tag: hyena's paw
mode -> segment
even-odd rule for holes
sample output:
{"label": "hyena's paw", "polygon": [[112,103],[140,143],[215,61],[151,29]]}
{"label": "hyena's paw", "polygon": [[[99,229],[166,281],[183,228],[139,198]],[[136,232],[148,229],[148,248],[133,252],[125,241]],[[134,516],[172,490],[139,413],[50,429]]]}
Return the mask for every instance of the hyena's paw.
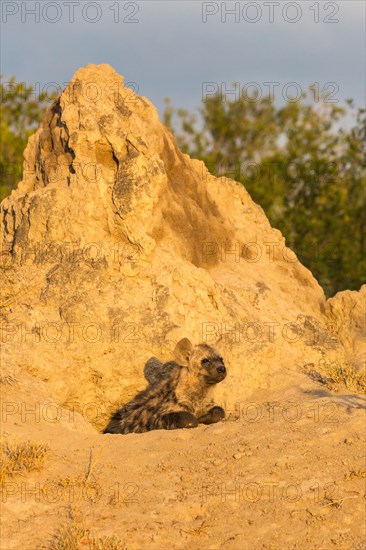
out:
{"label": "hyena's paw", "polygon": [[173,429],[190,428],[194,428],[198,426],[198,422],[196,417],[188,412],[183,411],[179,412],[173,412],[168,414],[164,416],[163,421],[163,425],[164,429]]}
{"label": "hyena's paw", "polygon": [[198,422],[205,424],[210,424],[218,422],[223,419],[225,418],[225,413],[224,409],[218,406],[214,406],[214,407],[210,409],[207,413],[198,418]]}

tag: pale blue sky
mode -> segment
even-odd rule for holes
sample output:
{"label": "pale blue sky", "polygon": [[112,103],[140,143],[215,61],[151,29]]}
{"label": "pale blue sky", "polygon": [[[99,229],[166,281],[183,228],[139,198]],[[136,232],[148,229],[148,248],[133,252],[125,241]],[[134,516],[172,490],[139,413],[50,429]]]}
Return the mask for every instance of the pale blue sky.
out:
{"label": "pale blue sky", "polygon": [[[265,82],[279,82],[276,96],[280,95],[288,82],[296,82],[303,91],[313,82],[319,82],[320,89],[329,82],[336,91],[333,97],[341,102],[351,96],[360,107],[364,102],[365,78],[365,2],[349,0],[333,2],[318,2],[303,0],[296,2],[244,2],[158,1],[150,0],[131,2],[114,0],[69,2],[63,1],[23,2],[2,0],[1,71],[5,78],[15,74],[18,80],[45,85],[49,82],[66,83],[77,69],[90,63],[109,63],[129,82],[136,83],[139,93],[148,97],[161,111],[164,97],[169,96],[175,106],[193,108],[201,102],[202,82],[226,83],[227,87],[235,80],[243,86],[254,81],[266,90]],[[228,10],[236,8],[236,15],[225,14],[222,5]],[[40,21],[36,22],[31,10],[39,12]],[[69,22],[73,8],[75,21]]]}

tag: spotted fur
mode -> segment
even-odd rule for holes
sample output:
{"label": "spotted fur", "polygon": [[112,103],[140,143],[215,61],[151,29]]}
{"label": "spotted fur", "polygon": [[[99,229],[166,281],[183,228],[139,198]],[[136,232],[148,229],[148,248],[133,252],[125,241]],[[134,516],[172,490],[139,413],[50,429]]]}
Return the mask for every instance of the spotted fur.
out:
{"label": "spotted fur", "polygon": [[223,419],[225,414],[222,408],[215,405],[210,396],[210,391],[214,385],[222,381],[226,376],[226,369],[222,358],[214,348],[206,344],[201,344],[193,347],[188,339],[183,339],[178,344],[175,351],[176,360],[162,365],[157,358],[151,358],[145,367],[145,375],[149,383],[148,387],[137,395],[114,414],[105,430],[105,433],[125,434],[133,432],[139,433],[157,429],[167,429],[190,428],[196,427],[200,423],[209,424]]}
{"label": "spotted fur", "polygon": [[154,385],[164,379],[168,378],[171,374],[172,370],[179,365],[176,361],[170,361],[163,364],[159,359],[155,357],[151,357],[146,363],[144,369],[144,375],[146,379],[150,385]]}

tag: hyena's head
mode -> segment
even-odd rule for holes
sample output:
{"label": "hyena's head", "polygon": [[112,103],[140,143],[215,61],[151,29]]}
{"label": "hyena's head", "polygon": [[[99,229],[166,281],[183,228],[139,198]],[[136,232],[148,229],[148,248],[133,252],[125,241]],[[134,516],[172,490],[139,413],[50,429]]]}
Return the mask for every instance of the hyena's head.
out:
{"label": "hyena's head", "polygon": [[177,345],[175,349],[175,357],[180,364],[187,366],[191,374],[202,382],[202,385],[211,385],[216,384],[225,379],[227,373],[223,358],[217,350],[208,344],[203,343],[196,346],[193,346],[187,338],[183,338]]}

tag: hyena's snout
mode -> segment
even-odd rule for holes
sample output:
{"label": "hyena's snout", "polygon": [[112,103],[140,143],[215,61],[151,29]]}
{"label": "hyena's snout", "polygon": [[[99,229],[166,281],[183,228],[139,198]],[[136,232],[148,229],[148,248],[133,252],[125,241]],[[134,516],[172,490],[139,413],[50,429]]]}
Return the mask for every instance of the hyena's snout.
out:
{"label": "hyena's snout", "polygon": [[225,379],[225,378],[227,374],[226,368],[224,364],[220,364],[220,365],[216,367],[216,377],[218,382],[220,382]]}
{"label": "hyena's snout", "polygon": [[227,374],[226,368],[222,358],[214,358],[210,360],[203,359],[202,364],[206,370],[206,376],[205,376],[207,384],[216,384],[224,380]]}

